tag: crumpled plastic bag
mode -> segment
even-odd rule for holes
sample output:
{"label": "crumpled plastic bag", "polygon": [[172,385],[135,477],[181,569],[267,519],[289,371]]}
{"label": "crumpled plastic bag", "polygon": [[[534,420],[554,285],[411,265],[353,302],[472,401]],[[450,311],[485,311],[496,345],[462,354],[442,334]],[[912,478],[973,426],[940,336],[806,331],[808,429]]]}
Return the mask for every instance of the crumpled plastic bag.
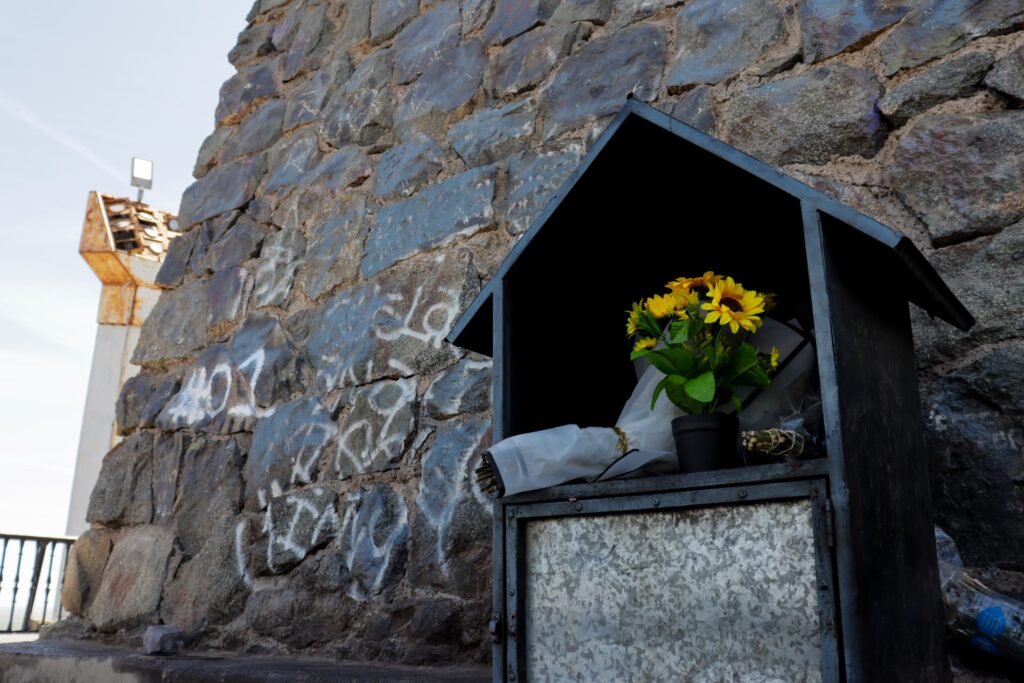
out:
{"label": "crumpled plastic bag", "polygon": [[1015,662],[1024,663],[1024,603],[992,590],[966,572],[954,541],[940,528],[936,527],[935,532],[941,582],[946,611],[948,627],[953,634],[967,641],[970,645],[987,653]]}

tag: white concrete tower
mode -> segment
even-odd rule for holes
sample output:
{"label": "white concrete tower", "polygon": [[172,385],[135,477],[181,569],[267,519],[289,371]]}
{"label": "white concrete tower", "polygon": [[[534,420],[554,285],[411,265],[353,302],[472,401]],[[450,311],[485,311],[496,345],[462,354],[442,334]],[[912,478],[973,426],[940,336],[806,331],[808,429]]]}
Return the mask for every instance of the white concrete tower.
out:
{"label": "white concrete tower", "polygon": [[79,251],[102,283],[96,339],[81,430],[67,524],[67,534],[77,536],[89,527],[85,519],[90,494],[96,482],[104,455],[120,440],[115,417],[115,405],[123,383],[140,369],[130,362],[143,323],[157,301],[160,291],[154,282],[171,239],[177,236],[175,216],[155,209],[143,203],[90,192]]}

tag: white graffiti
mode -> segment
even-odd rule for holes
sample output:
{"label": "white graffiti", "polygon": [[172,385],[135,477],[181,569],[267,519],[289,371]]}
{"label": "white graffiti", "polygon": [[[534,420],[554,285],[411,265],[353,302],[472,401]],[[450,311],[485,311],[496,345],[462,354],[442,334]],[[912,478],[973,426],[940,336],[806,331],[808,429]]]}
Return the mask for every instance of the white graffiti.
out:
{"label": "white graffiti", "polygon": [[272,572],[277,570],[280,566],[304,559],[312,549],[334,537],[339,530],[339,519],[334,505],[336,498],[329,490],[320,487],[273,499],[267,509],[263,531],[268,537],[266,561],[268,569]]}
{"label": "white graffiti", "polygon": [[[424,398],[425,402],[431,407],[433,414],[450,415],[456,415],[463,412],[462,406],[463,400],[470,389],[474,387],[476,373],[492,369],[492,361],[475,360],[467,357],[457,365],[452,370],[441,375],[433,381],[427,389]],[[453,383],[458,387],[458,391],[450,392],[443,401],[439,399],[437,389],[440,382]],[[455,372],[459,373],[455,377],[451,376]]]}
{"label": "white graffiti", "polygon": [[[445,576],[451,576],[452,569],[445,555],[446,534],[451,527],[456,511],[464,501],[473,500],[485,508],[490,506],[491,500],[473,483],[471,468],[480,452],[482,443],[487,431],[487,422],[475,419],[469,421],[461,427],[459,437],[470,437],[459,452],[454,462],[444,462],[444,450],[439,452],[442,460],[438,462],[428,462],[434,450],[428,454],[419,488],[417,511],[436,533],[434,552],[436,564]],[[433,449],[439,448],[436,440]],[[438,439],[444,438],[439,434]]]}
{"label": "white graffiti", "polygon": [[[354,599],[362,601],[380,590],[392,565],[392,555],[403,553],[408,535],[408,511],[404,499],[393,491],[381,487],[368,493],[361,491],[351,494],[342,523],[343,558],[354,579],[347,594]],[[382,537],[381,541],[374,540]]]}
{"label": "white graffiti", "polygon": [[395,341],[403,337],[409,337],[439,349],[458,312],[457,307],[458,291],[448,288],[438,288],[438,292],[446,298],[436,302],[419,311],[423,294],[423,287],[417,285],[407,311],[403,316],[395,305],[404,302],[405,297],[400,294],[385,294],[386,298],[390,303],[381,307],[379,312],[401,322],[401,326],[382,329],[378,327],[374,329],[375,337],[387,341]]}
{"label": "white graffiti", "polygon": [[237,571],[244,584],[248,587],[252,586],[253,578],[249,569],[250,563],[247,551],[249,546],[247,537],[247,533],[249,524],[248,520],[242,519],[236,524],[235,531],[234,547]]}
{"label": "white graffiti", "polygon": [[[936,433],[943,434],[962,425],[975,427],[979,425],[992,426],[997,425],[1006,420],[1006,415],[995,411],[967,411],[948,414],[940,409],[932,406],[927,417],[927,421]],[[985,435],[981,438],[973,439],[974,443],[981,448],[988,448],[1007,449],[1024,452],[1024,431],[1018,428],[1002,429],[988,428],[982,431],[971,429],[970,433],[978,432]]]}
{"label": "white graffiti", "polygon": [[299,266],[295,249],[289,246],[280,244],[286,237],[280,237],[276,239],[268,239],[264,244],[261,254],[262,258],[256,270],[253,296],[256,306],[284,303],[290,293],[294,275]]}
{"label": "white graffiti", "polygon": [[413,428],[415,419],[411,406],[416,398],[416,382],[410,379],[379,382],[364,390],[354,400],[353,410],[339,437],[333,465],[338,476],[343,479],[347,476],[385,469],[391,464],[398,462]]}
{"label": "white graffiti", "polygon": [[[250,459],[261,459],[269,455],[273,462],[267,465],[268,474],[275,474],[270,480],[260,479],[256,494],[261,509],[265,507],[271,498],[281,495],[288,486],[313,483],[316,469],[325,446],[339,430],[328,413],[317,400],[308,398],[278,406],[274,417],[268,422],[261,423],[256,427],[258,436],[265,426],[270,430],[272,444],[265,449],[257,436],[257,446],[250,453]],[[291,470],[286,473],[276,463],[287,463]]]}
{"label": "white graffiti", "polygon": [[[192,369],[179,391],[168,404],[161,418],[166,420],[171,427],[196,426],[222,415],[240,418],[259,418],[273,414],[274,408],[261,408],[257,403],[254,391],[263,369],[265,353],[260,347],[235,368],[227,358],[227,353],[222,354],[223,360],[209,367],[201,363]],[[239,382],[236,373],[244,378],[246,382]]]}

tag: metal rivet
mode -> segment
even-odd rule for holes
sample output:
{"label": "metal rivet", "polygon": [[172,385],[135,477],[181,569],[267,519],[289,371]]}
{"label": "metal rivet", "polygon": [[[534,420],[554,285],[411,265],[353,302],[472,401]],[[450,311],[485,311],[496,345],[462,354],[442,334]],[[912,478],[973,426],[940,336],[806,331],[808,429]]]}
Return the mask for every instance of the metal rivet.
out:
{"label": "metal rivet", "polygon": [[656,498],[653,501],[653,505],[656,507],[660,506],[660,499]]}
{"label": "metal rivet", "polygon": [[514,588],[510,588],[508,592],[510,596],[514,596],[516,591],[515,590]]}
{"label": "metal rivet", "polygon": [[516,674],[514,669],[510,667],[509,670],[508,674],[508,678],[511,682],[512,681],[516,680]]}
{"label": "metal rivet", "polygon": [[578,503],[575,505],[575,509],[578,511],[582,510],[582,504]]}
{"label": "metal rivet", "polygon": [[738,493],[738,495],[741,499],[747,497],[747,492],[744,490],[740,490]]}
{"label": "metal rivet", "polygon": [[515,515],[514,511],[511,511],[511,509],[508,513],[508,517],[509,519],[513,519]]}

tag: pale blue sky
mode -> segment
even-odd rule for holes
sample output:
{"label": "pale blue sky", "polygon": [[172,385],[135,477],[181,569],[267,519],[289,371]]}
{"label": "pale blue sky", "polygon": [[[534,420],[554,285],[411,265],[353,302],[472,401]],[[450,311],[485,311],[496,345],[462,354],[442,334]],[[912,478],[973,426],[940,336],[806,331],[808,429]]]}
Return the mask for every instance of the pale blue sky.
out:
{"label": "pale blue sky", "polygon": [[154,160],[154,188],[145,199],[160,208],[176,211],[202,140],[211,132],[219,87],[234,71],[226,59],[253,0],[179,0],[159,2],[136,0],[0,0],[0,532],[48,535],[63,535],[94,337],[100,284],[76,251],[89,190],[128,195],[130,158],[134,155]]}

